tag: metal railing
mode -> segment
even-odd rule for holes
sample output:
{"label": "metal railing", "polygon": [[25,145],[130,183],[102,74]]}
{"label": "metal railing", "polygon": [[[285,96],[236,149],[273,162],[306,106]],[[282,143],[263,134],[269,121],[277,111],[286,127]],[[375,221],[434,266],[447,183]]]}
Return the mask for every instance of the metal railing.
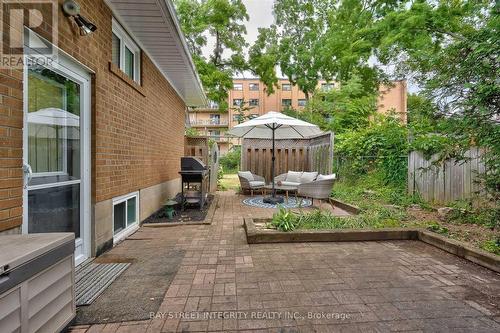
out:
{"label": "metal railing", "polygon": [[218,142],[229,142],[229,138],[222,135],[210,135],[209,138]]}
{"label": "metal railing", "polygon": [[211,119],[209,120],[192,120],[190,121],[191,125],[196,126],[204,126],[202,125],[211,126],[226,126],[228,125],[228,121],[226,120],[215,119]]}

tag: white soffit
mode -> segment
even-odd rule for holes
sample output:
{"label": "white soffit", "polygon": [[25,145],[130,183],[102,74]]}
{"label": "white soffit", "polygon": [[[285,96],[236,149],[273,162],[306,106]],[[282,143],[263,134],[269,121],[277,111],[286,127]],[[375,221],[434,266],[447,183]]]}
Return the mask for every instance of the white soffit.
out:
{"label": "white soffit", "polygon": [[168,80],[180,96],[188,106],[200,106],[206,104],[206,98],[200,81],[183,35],[177,20],[174,7],[170,0],[105,0],[112,10],[115,17],[124,27],[135,40]]}

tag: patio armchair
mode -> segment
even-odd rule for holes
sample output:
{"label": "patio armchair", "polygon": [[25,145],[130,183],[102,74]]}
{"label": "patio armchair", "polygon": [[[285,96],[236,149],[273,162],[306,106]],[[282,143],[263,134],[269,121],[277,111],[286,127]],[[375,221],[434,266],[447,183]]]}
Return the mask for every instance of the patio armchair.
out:
{"label": "patio armchair", "polygon": [[334,173],[331,175],[318,175],[317,179],[311,182],[300,184],[297,191],[298,195],[304,197],[312,199],[312,203],[314,203],[314,199],[322,200],[330,197],[334,182],[336,177]]}
{"label": "patio armchair", "polygon": [[253,191],[256,190],[262,190],[262,195],[263,193],[265,184],[265,180],[264,178],[249,171],[239,171],[238,174],[239,179],[242,192],[250,190],[251,196],[253,196]]}

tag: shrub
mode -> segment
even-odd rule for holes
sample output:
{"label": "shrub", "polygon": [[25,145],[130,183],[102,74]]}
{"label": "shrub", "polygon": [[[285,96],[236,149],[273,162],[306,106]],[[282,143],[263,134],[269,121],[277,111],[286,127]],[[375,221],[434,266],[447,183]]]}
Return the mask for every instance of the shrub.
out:
{"label": "shrub", "polygon": [[241,156],[241,147],[234,146],[233,149],[220,158],[220,164],[222,167],[224,172],[227,173],[236,173],[239,169],[240,160]]}
{"label": "shrub", "polygon": [[291,231],[295,229],[298,221],[297,217],[294,213],[287,209],[282,206],[278,206],[278,212],[274,214],[272,219],[270,225],[278,230],[286,232]]}
{"label": "shrub", "polygon": [[498,237],[498,238],[485,241],[480,245],[481,248],[486,251],[497,255],[500,255],[500,237]]}
{"label": "shrub", "polygon": [[356,175],[365,174],[371,171],[377,170],[380,174],[385,184],[394,184],[399,185],[406,184],[407,170],[407,155],[408,151],[407,134],[407,130],[396,117],[391,116],[377,115],[373,121],[366,127],[353,131],[346,132],[337,136],[336,151],[338,155],[349,157],[349,172],[352,176]]}

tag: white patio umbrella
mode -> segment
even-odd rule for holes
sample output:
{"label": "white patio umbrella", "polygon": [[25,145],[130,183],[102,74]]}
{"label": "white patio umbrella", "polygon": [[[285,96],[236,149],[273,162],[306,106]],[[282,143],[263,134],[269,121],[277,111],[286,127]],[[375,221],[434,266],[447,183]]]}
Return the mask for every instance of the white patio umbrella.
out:
{"label": "white patio umbrella", "polygon": [[70,112],[57,108],[46,108],[36,111],[28,113],[27,117],[29,132],[29,136],[32,137],[54,139],[64,139],[78,140],[80,137],[80,117]]}
{"label": "white patio umbrella", "polygon": [[243,138],[249,138],[272,139],[272,170],[271,174],[272,180],[272,196],[264,198],[264,202],[273,204],[283,202],[283,197],[276,197],[274,184],[275,170],[275,139],[294,139],[305,138],[323,133],[318,126],[277,112],[268,112],[266,114],[234,126],[227,134]]}
{"label": "white patio umbrella", "polygon": [[62,126],[73,127],[80,127],[80,118],[79,116],[64,110],[57,108],[45,108],[37,111],[28,113],[28,123]]}

